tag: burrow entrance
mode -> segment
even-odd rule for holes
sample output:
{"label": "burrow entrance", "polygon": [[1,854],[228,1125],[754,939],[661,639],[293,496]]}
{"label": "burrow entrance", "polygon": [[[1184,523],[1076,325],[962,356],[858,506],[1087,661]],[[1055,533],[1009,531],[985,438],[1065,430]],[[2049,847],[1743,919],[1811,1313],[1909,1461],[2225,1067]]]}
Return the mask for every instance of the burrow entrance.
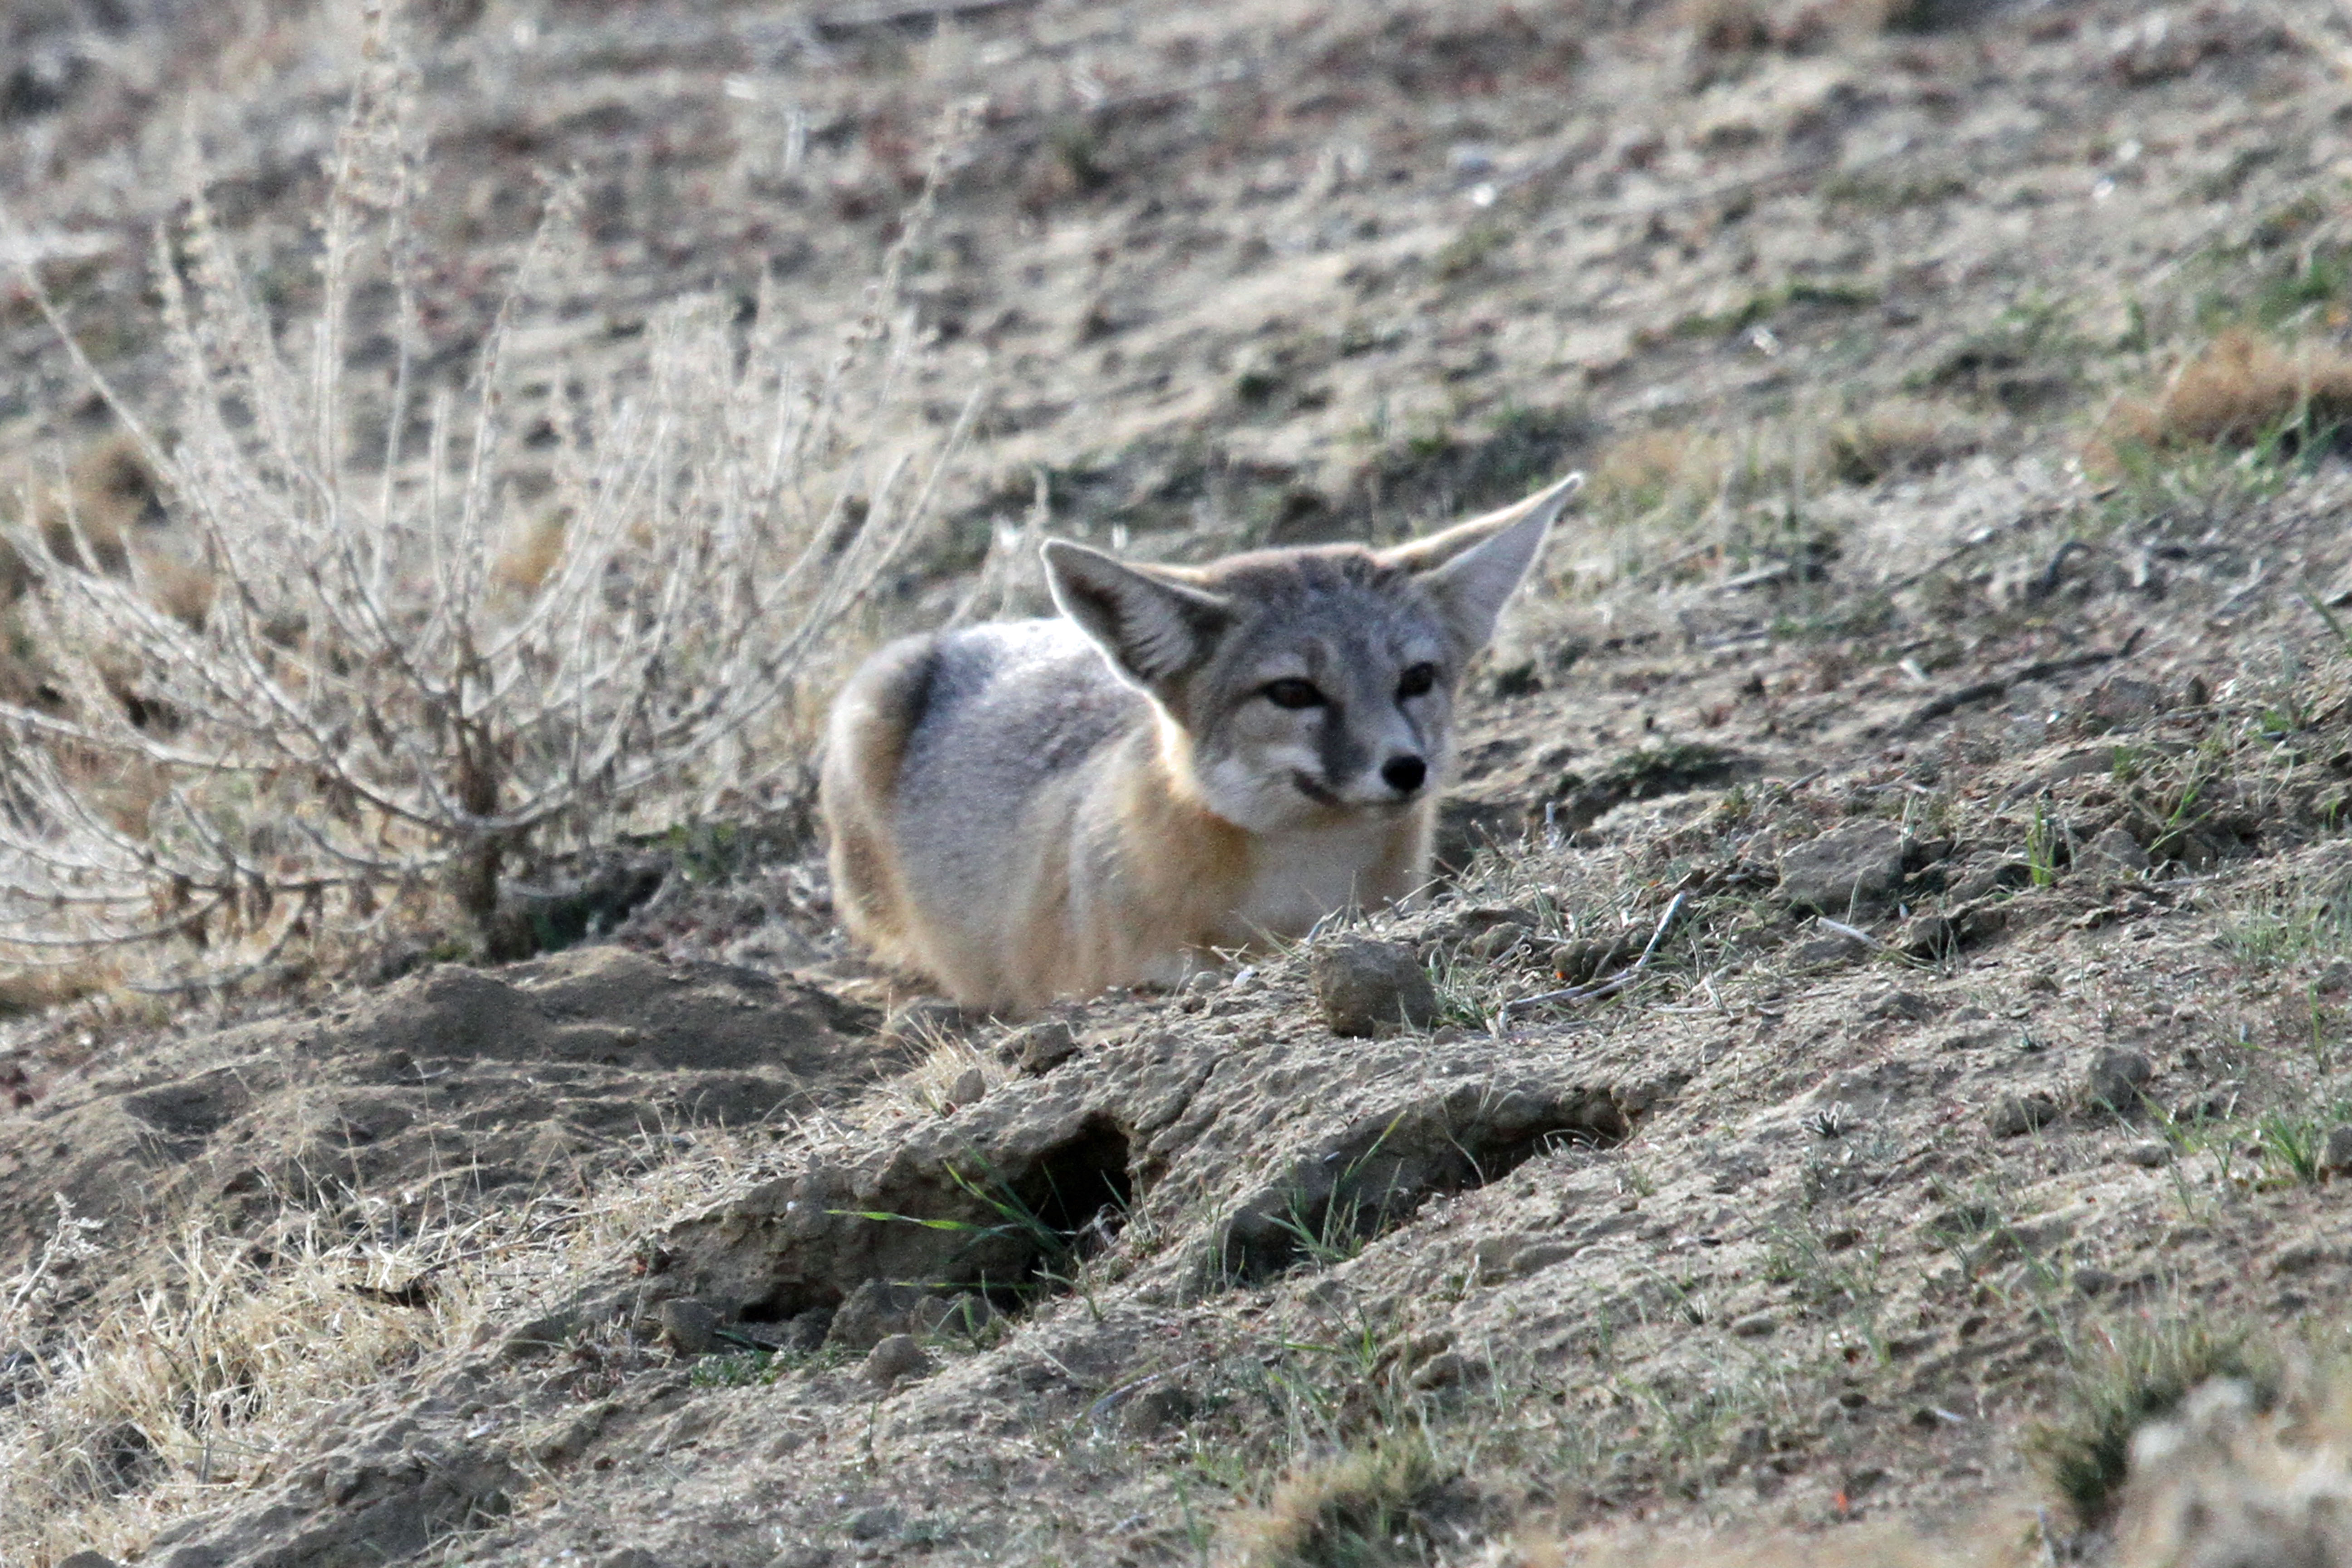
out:
{"label": "burrow entrance", "polygon": [[1634,1115],[1607,1090],[1517,1091],[1468,1089],[1355,1124],[1321,1152],[1295,1163],[1276,1182],[1252,1198],[1225,1227],[1209,1259],[1214,1283],[1259,1281],[1300,1266],[1322,1267],[1351,1257],[1371,1240],[1404,1224],[1432,1196],[1475,1189],[1502,1178],[1529,1160],[1567,1146],[1613,1147],[1631,1134]]}

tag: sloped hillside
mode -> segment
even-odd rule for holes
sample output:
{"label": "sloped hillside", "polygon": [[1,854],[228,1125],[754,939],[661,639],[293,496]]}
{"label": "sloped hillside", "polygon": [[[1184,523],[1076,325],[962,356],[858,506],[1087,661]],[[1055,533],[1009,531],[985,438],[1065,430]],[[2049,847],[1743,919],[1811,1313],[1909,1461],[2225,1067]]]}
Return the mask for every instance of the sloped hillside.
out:
{"label": "sloped hillside", "polygon": [[[2352,215],[2346,195],[2352,28],[2318,8],[2072,5],[898,4],[592,7],[499,1],[421,6],[380,43],[355,17],[296,6],[26,8],[0,90],[5,237],[130,409],[167,405],[150,230],[187,221],[192,166],[271,327],[291,338],[321,296],[314,220],[352,80],[393,61],[402,165],[418,180],[419,375],[463,381],[555,195],[565,271],[520,318],[518,429],[557,419],[568,381],[635,374],[670,306],[706,295],[814,356],[887,321],[907,431],[972,427],[858,636],[1039,599],[1027,542],[1050,531],[1166,560],[1330,537],[1396,538],[1582,467],[1590,491],[1478,674],[1429,898],[1186,985],[1006,1021],[962,1017],[844,946],[805,819],[806,710],[779,715],[760,789],[659,801],[605,859],[555,865],[535,957],[505,964],[465,931],[421,931],[206,1000],[24,981],[0,1057],[0,1560],[212,1568],[411,1563],[656,1564],[2340,1562],[2352,1115]],[[25,282],[1,298],[0,447],[37,491],[111,437]],[[1322,981],[1349,954],[1424,996],[1405,1024],[1348,1017]],[[125,515],[126,549],[202,564],[168,485]],[[504,494],[536,496],[528,439]]]}

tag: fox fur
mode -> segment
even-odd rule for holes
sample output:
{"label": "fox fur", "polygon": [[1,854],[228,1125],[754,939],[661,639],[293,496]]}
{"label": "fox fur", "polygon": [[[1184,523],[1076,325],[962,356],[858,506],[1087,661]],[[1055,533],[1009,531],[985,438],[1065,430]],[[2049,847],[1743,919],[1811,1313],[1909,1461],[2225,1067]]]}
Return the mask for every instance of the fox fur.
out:
{"label": "fox fur", "polygon": [[963,1006],[1011,1013],[1115,986],[1172,984],[1211,952],[1303,933],[1337,910],[1394,902],[1426,881],[1435,795],[1452,760],[1452,702],[1465,667],[1490,638],[1499,611],[1537,558],[1552,523],[1582,481],[1573,474],[1528,500],[1388,551],[1340,545],[1254,552],[1192,569],[1128,563],[1065,540],[1043,547],[1058,616],[917,636],[887,646],[856,674],[835,703],[820,779],[836,908],[847,930],[886,963],[928,976]]}

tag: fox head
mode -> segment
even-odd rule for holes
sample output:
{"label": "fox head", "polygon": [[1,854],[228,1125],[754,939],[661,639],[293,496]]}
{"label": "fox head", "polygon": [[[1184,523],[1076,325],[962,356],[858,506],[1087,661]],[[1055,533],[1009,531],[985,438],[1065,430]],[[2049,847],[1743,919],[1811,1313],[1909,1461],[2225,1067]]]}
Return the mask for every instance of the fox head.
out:
{"label": "fox head", "polygon": [[1254,552],[1192,569],[1129,564],[1076,543],[1055,540],[1044,546],[1048,578],[1057,606],[1099,647],[1118,676],[1145,693],[1159,710],[1164,753],[1211,812],[1260,834],[1357,815],[1400,814],[1424,800],[1451,763],[1454,696],[1465,666],[1491,637],[1499,611],[1535,561],[1552,523],[1583,481],[1573,474],[1526,501],[1389,551],[1346,545]]}

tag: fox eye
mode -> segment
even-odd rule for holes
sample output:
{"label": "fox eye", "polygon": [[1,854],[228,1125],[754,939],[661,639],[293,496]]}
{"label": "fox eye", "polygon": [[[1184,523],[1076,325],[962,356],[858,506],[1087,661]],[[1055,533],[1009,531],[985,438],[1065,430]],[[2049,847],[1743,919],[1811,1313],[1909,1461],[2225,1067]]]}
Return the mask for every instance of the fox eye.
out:
{"label": "fox eye", "polygon": [[1409,667],[1401,674],[1396,695],[1401,699],[1408,699],[1424,695],[1433,689],[1436,680],[1437,672],[1434,664],[1422,662]]}
{"label": "fox eye", "polygon": [[1262,689],[1261,694],[1276,707],[1287,710],[1301,710],[1323,705],[1328,700],[1317,686],[1305,679],[1286,678],[1270,682]]}

